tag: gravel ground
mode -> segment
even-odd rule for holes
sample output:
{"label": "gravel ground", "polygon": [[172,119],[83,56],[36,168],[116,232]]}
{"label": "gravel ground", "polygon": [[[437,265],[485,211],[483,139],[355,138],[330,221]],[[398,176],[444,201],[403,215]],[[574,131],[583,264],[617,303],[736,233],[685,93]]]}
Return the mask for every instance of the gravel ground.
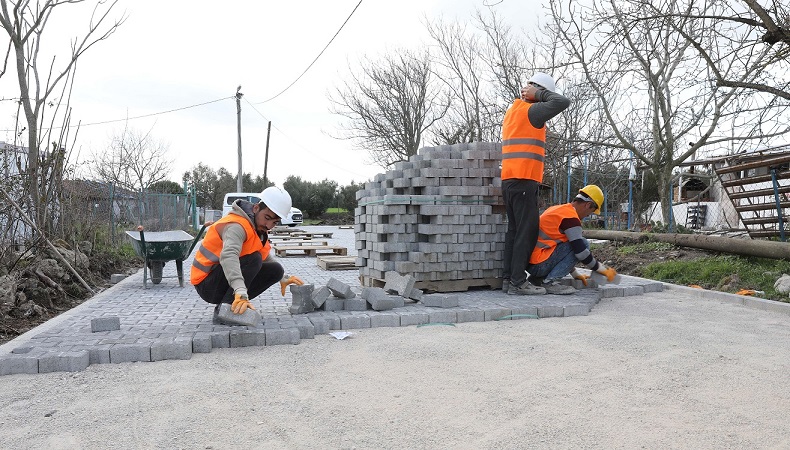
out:
{"label": "gravel ground", "polygon": [[790,448],[790,427],[785,417],[790,407],[790,316],[699,297],[679,289],[666,292],[602,300],[588,316],[417,327],[361,329],[343,341],[324,334],[300,345],[219,349],[209,354],[195,354],[189,361],[92,365],[82,372],[8,376],[0,378],[0,448],[138,448],[142,449],[311,448],[601,448]]}

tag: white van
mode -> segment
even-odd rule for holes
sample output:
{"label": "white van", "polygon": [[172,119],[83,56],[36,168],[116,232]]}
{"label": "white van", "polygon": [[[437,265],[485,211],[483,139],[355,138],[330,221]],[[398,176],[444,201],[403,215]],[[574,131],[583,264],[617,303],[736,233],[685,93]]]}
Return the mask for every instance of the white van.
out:
{"label": "white van", "polygon": [[[235,192],[231,193],[227,193],[224,198],[223,203],[223,216],[228,214],[232,208],[232,203],[238,199],[243,199],[253,203],[258,203],[262,200],[259,198],[260,193],[254,193]],[[292,207],[287,217],[281,218],[280,223],[281,225],[285,225],[293,227],[302,224],[303,220],[302,211],[294,207]]]}

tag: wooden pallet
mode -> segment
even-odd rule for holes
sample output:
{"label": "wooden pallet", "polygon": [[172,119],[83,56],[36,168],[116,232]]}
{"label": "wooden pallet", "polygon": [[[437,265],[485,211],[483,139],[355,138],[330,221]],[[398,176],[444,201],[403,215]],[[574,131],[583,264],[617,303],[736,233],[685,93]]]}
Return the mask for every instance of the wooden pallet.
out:
{"label": "wooden pallet", "polygon": [[[438,292],[461,292],[476,288],[491,289],[501,289],[502,283],[501,278],[483,278],[479,279],[453,280],[419,281],[415,282],[414,288],[422,290],[427,293]],[[360,281],[363,286],[370,287],[384,287],[385,281],[376,278],[360,276]]]}
{"label": "wooden pallet", "polygon": [[317,265],[324,270],[330,271],[337,270],[356,270],[356,257],[354,256],[319,255],[321,256],[317,256]]}
{"label": "wooden pallet", "polygon": [[[283,245],[272,247],[275,251],[276,256],[282,257],[291,256],[307,256],[330,255],[336,255],[345,256],[347,253],[347,247],[324,245],[307,245],[303,246],[295,245]],[[294,255],[293,252],[300,252]]]}
{"label": "wooden pallet", "polygon": [[333,234],[332,232],[297,232],[289,234],[292,237],[303,237],[312,238],[324,238],[331,239]]}
{"label": "wooden pallet", "polygon": [[272,241],[272,246],[276,249],[283,246],[294,247],[326,246],[328,245],[328,241],[308,240],[302,240],[279,242],[276,240]]}

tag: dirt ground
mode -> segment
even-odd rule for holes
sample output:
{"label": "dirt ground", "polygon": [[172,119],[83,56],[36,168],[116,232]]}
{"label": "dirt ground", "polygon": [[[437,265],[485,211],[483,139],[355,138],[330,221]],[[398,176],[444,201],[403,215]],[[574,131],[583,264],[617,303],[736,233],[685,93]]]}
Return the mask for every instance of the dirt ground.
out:
{"label": "dirt ground", "polygon": [[679,247],[669,251],[662,250],[656,251],[646,251],[636,254],[635,253],[625,254],[618,253],[617,248],[623,245],[615,242],[611,242],[604,244],[594,244],[592,252],[594,257],[608,266],[614,267],[620,274],[643,277],[642,268],[651,263],[665,261],[685,261],[694,260],[705,257],[715,255],[715,253],[707,252],[699,249]]}

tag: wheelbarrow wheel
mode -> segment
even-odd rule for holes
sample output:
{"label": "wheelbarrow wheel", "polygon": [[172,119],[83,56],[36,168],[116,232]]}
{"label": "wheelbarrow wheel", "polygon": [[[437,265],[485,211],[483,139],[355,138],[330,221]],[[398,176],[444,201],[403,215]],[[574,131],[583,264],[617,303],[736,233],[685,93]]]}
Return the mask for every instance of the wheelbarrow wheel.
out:
{"label": "wheelbarrow wheel", "polygon": [[150,261],[151,276],[151,280],[153,284],[158,284],[161,282],[163,275],[163,268],[166,262],[162,261]]}

